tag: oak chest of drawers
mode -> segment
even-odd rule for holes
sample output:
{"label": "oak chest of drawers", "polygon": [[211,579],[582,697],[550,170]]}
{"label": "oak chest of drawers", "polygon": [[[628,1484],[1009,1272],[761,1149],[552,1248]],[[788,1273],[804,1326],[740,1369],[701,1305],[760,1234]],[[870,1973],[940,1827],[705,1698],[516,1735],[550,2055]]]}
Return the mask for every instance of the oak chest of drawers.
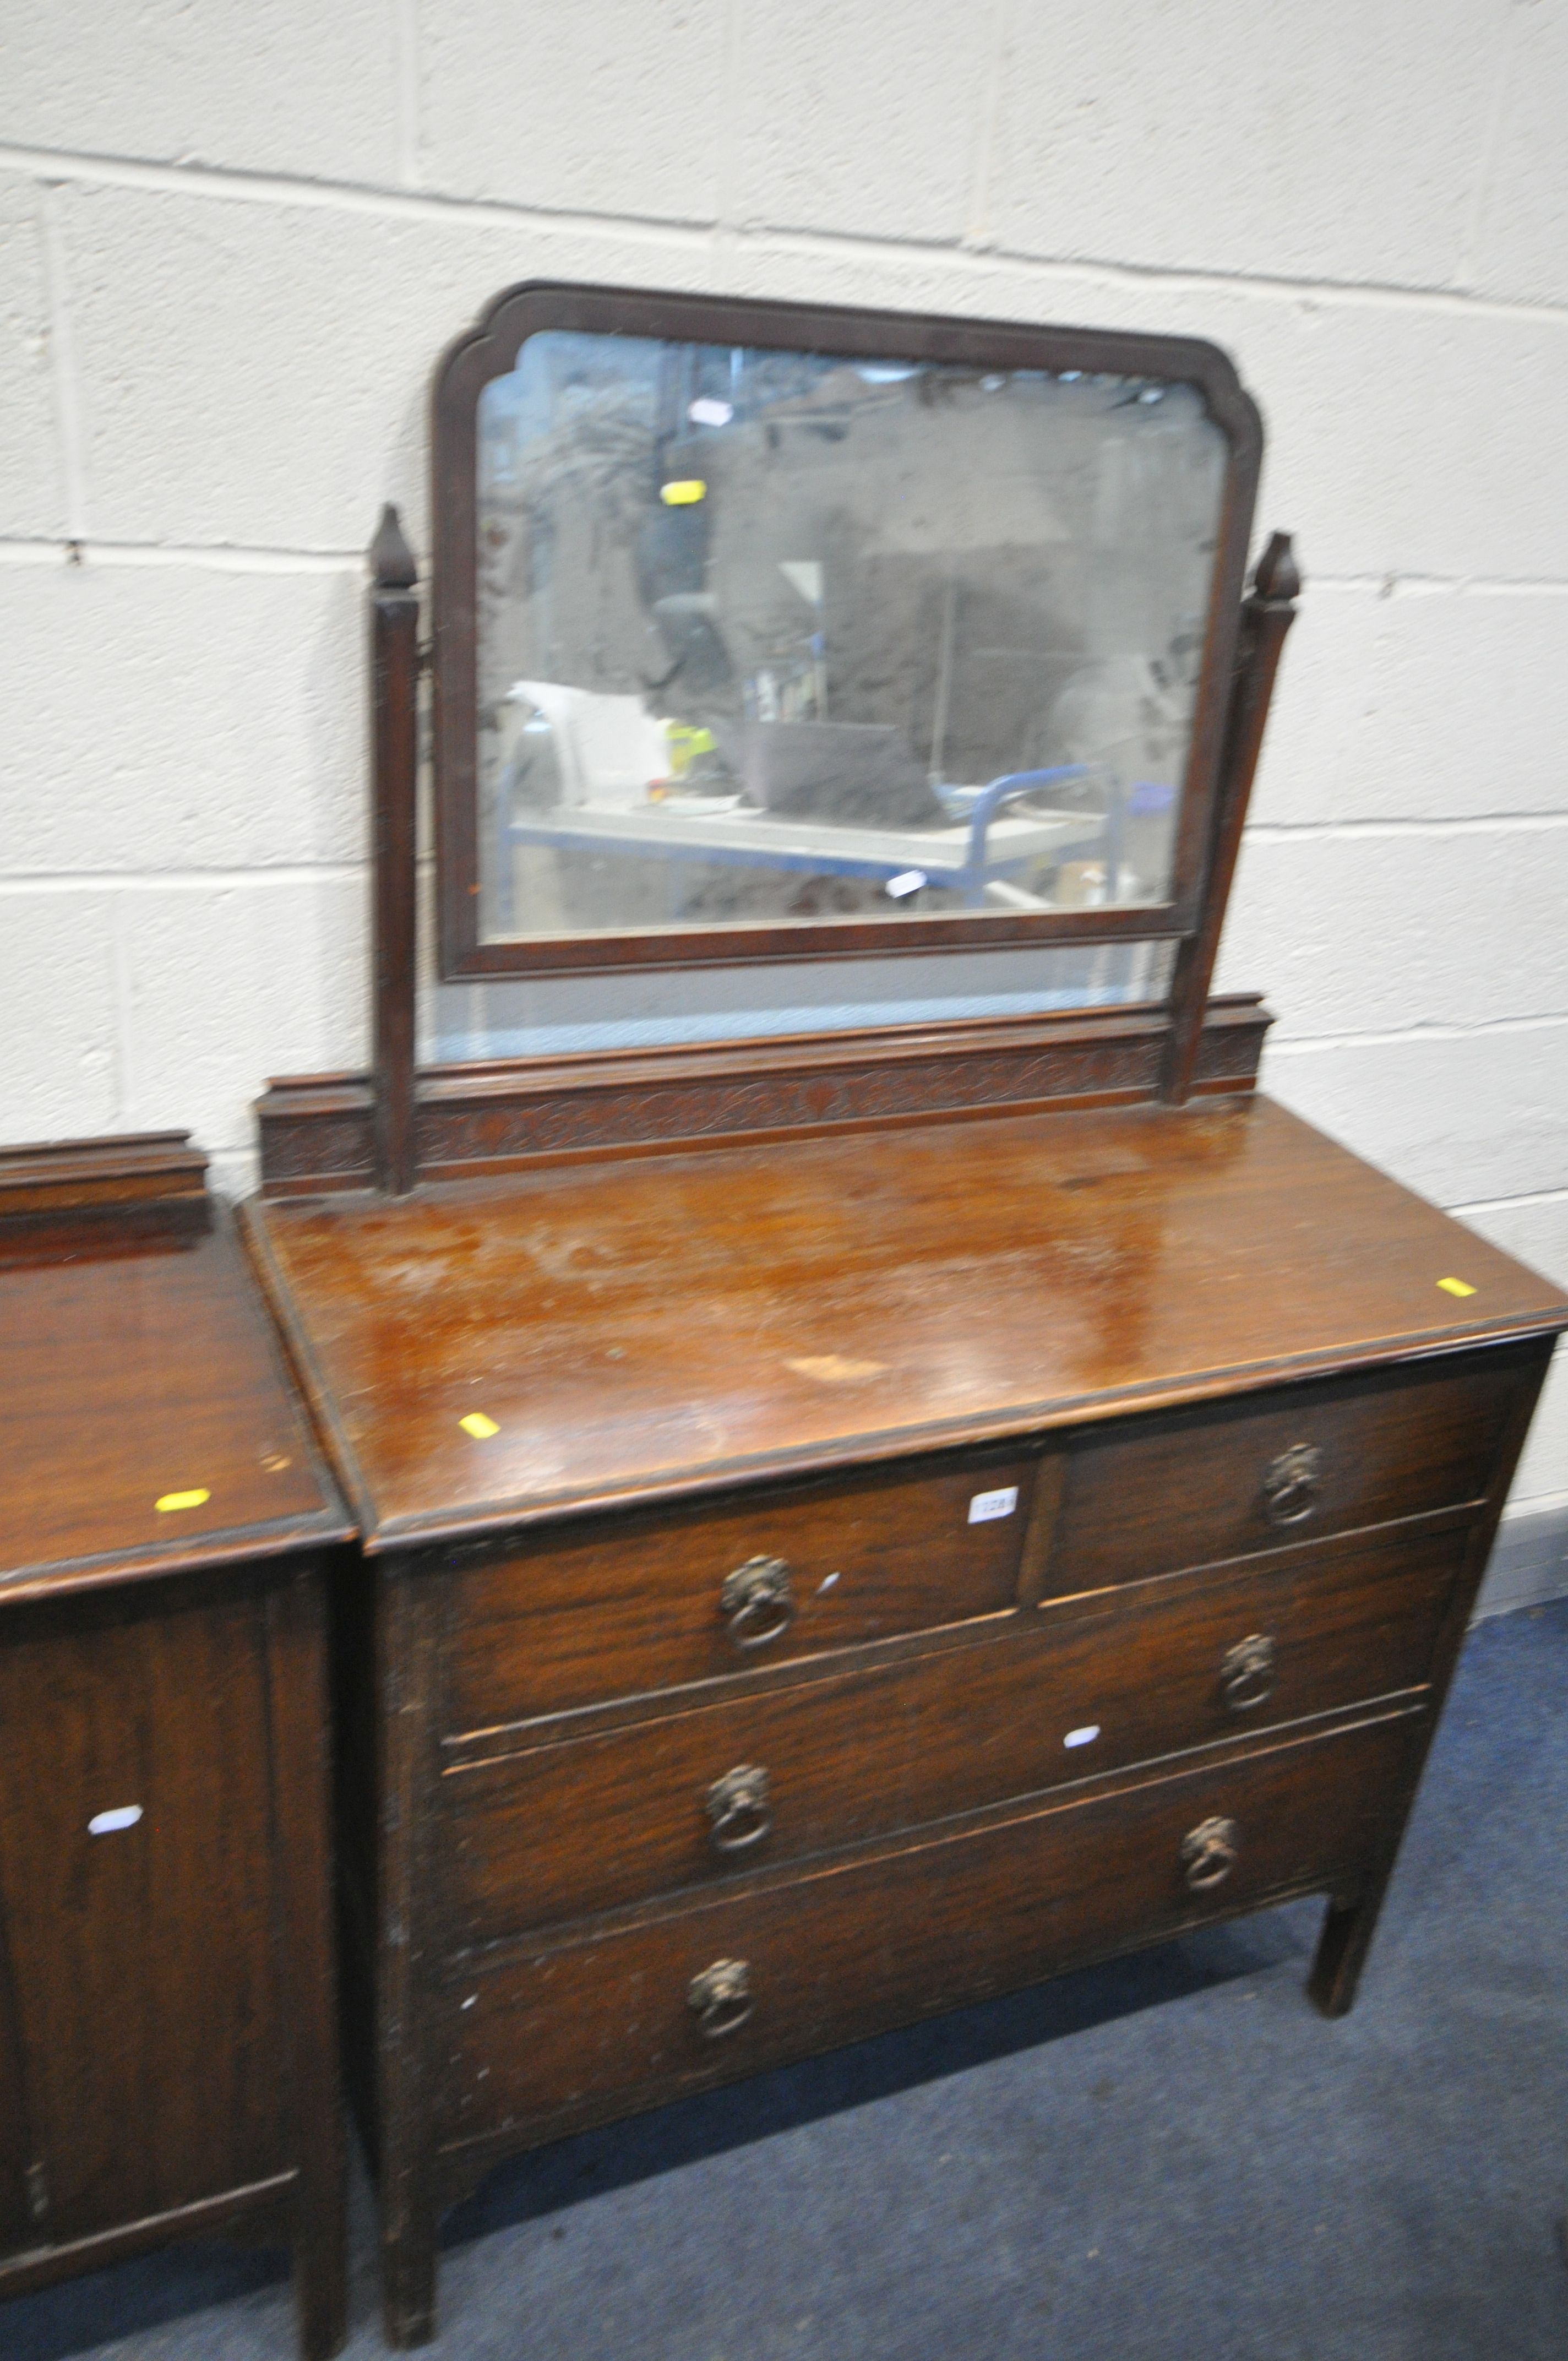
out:
{"label": "oak chest of drawers", "polygon": [[1546,1360],[1568,1310],[1543,1283],[1261,1098],[1062,1112],[558,1168],[427,1189],[402,1203],[350,1195],[251,1209],[250,1246],[366,1539],[341,1629],[346,1908],[357,2092],[378,2150],[393,2336],[430,2334],[438,2216],[502,2156],[571,2130],[1293,1894],[1328,1897],[1311,1993],[1331,2014],[1347,2007]]}
{"label": "oak chest of drawers", "polygon": [[0,2349],[6,2298],[182,2238],[225,2234],[293,2247],[302,2347],[308,2361],[336,2352],[345,2332],[344,2214],[332,1932],[326,1586],[350,1527],[314,1447],[230,1228],[207,1206],[201,1158],[176,1134],[0,1152]]}

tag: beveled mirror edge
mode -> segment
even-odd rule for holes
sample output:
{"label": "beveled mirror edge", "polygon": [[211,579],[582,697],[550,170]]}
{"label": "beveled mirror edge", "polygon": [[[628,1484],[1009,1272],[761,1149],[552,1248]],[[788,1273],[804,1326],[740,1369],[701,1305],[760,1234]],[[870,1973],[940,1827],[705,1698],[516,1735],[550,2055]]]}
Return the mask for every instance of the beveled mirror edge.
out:
{"label": "beveled mirror edge", "polygon": [[1241,601],[1262,452],[1262,418],[1226,353],[1206,340],[1101,329],[539,280],[505,289],[442,356],[432,390],[433,585],[431,630],[438,972],[444,982],[889,955],[888,922],[862,917],[566,936],[486,943],[479,935],[477,786],[477,405],[483,386],[513,366],[520,343],[544,329],[611,332],[1014,368],[1069,368],[1163,376],[1197,386],[1228,445],[1224,492],[1168,902],[1123,910],[907,918],[896,928],[896,950],[912,954],[1036,944],[1189,939],[1203,930],[1214,807],[1235,671]]}

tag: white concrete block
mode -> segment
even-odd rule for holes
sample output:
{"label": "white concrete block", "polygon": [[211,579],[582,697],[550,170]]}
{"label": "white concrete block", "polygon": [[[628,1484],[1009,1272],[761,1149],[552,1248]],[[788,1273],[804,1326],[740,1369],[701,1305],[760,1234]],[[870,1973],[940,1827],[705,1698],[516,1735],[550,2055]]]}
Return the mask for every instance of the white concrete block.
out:
{"label": "white concrete block", "polygon": [[0,1137],[11,1143],[127,1128],[121,1120],[113,897],[104,891],[0,891],[0,1005],[5,1016],[0,1030]]}
{"label": "white concrete block", "polygon": [[1486,92],[1506,17],[1506,0],[1326,0],[1308,9],[1262,0],[1056,0],[1051,7],[1021,8],[1006,60],[992,222],[1000,241],[1024,252],[1303,278],[1444,285],[1458,264],[1479,157]]}
{"label": "white concrete block", "polygon": [[1568,1290],[1568,1179],[1565,1175],[1561,1192],[1521,1202],[1493,1203],[1462,1213],[1460,1218],[1492,1245],[1521,1261],[1558,1286]]}
{"label": "white concrete block", "polygon": [[37,185],[21,179],[0,177],[0,415],[5,422],[0,439],[0,538],[49,537],[65,531],[65,501],[60,465],[50,364],[48,303]]}
{"label": "white concrete block", "polygon": [[131,1129],[190,1126],[204,1148],[239,1150],[254,1145],[252,1104],[269,1075],[359,1066],[364,1062],[368,984],[365,956],[368,888],[364,880],[271,883],[260,879],[230,886],[191,884],[123,890],[118,899],[130,997],[123,1122]]}
{"label": "white concrete block", "polygon": [[82,185],[60,193],[82,375],[92,534],[106,540],[236,544],[300,550],[363,548],[388,498],[401,503],[417,547],[424,548],[428,388],[439,354],[498,291],[525,277],[590,279],[652,285],[696,285],[710,279],[699,241],[618,238],[478,225],[461,214],[429,219]]}
{"label": "white concrete block", "polygon": [[1312,586],[1310,581],[1282,662],[1252,807],[1254,822],[1285,824],[1388,818],[1428,818],[1544,812],[1568,809],[1568,590],[1463,591]]}
{"label": "white concrete block", "polygon": [[1258,522],[1294,530],[1308,574],[1561,579],[1568,530],[1568,405],[1561,399],[1564,342],[1560,323],[1366,299],[1210,295],[1177,302],[1146,302],[1146,324],[1196,324],[1232,352],[1262,407],[1270,441]]}
{"label": "white concrete block", "polygon": [[1279,1046],[1266,1052],[1263,1080],[1268,1093],[1411,1188],[1440,1203],[1451,1205],[1561,1188],[1568,1167],[1568,1020],[1460,1036],[1413,1034],[1399,1039],[1326,1048]]}
{"label": "white concrete block", "polygon": [[1221,989],[1264,988],[1279,1014],[1278,1038],[1397,1030],[1405,1027],[1489,1024],[1568,1009],[1568,824],[1501,829],[1245,840],[1222,949]]}
{"label": "white concrete block", "polygon": [[1568,302],[1568,6],[1563,0],[1532,0],[1512,10],[1513,46],[1483,194],[1471,282],[1481,291],[1496,296],[1562,305]]}
{"label": "white concrete block", "polygon": [[[1495,1246],[1530,1266],[1560,1288],[1568,1289],[1568,1192],[1541,1202],[1491,1206],[1462,1216],[1466,1224]],[[1541,1495],[1568,1492],[1568,1341],[1559,1343],[1510,1497],[1512,1507],[1522,1510]]]}
{"label": "white concrete block", "polygon": [[227,573],[189,566],[87,565],[0,566],[0,636],[14,659],[6,716],[10,780],[0,873],[215,868],[363,859],[367,850],[363,586],[353,575]]}
{"label": "white concrete block", "polygon": [[745,14],[740,46],[733,185],[726,211],[739,220],[895,238],[955,239],[967,229],[980,132],[992,73],[992,11],[946,5],[908,6],[905,0],[861,0],[850,9],[832,0],[797,0],[788,8],[760,8]]}
{"label": "white concrete block", "polygon": [[418,17],[421,179],[430,188],[549,208],[691,221],[712,220],[734,103],[724,83],[725,9],[721,0],[596,0],[591,10],[520,9],[512,0],[467,0],[462,7],[424,0]]}
{"label": "white concrete block", "polygon": [[0,140],[71,152],[386,183],[396,173],[396,52],[391,11],[379,0],[338,0],[325,8],[297,0],[140,0],[135,7],[16,6],[8,11],[5,70],[0,95]]}
{"label": "white concrete block", "polygon": [[1552,1362],[1509,1496],[1510,1512],[1525,1513],[1546,1498],[1568,1494],[1568,1350],[1561,1342]]}

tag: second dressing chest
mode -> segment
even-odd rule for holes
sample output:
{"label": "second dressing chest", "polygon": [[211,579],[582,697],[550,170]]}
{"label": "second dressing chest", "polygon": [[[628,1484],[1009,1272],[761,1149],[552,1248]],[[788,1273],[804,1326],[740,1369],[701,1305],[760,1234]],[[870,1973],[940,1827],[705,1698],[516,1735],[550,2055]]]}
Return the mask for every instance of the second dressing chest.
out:
{"label": "second dressing chest", "polygon": [[[527,286],[500,296],[437,376],[429,645],[413,559],[389,511],[373,548],[374,1071],[278,1082],[262,1102],[263,1194],[247,1212],[247,1246],[363,1543],[338,1598],[339,1817],[349,2080],[377,2160],[393,2341],[433,2334],[439,2219],[503,2157],[565,2133],[1289,1896],[1325,1897],[1311,1994],[1331,2014],[1348,2007],[1564,1303],[1556,1291],[1255,1091],[1266,1014],[1210,983],[1275,669],[1299,583],[1277,535],[1243,597],[1261,426],[1224,356],[1190,341],[577,287]],[[415,994],[420,677],[431,675],[439,980]]]}

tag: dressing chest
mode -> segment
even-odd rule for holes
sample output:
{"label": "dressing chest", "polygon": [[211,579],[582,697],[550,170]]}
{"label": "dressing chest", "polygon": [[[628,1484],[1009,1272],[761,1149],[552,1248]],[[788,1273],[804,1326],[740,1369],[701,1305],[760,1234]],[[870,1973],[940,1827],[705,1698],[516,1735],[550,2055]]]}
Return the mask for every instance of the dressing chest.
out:
{"label": "dressing chest", "polygon": [[323,2361],[344,2338],[344,2233],[331,1910],[325,1595],[329,1568],[352,1530],[321,1461],[227,1221],[203,1191],[204,1159],[178,1133],[0,1151],[0,2300],[175,2240],[216,2233],[293,2247],[302,2352]]}
{"label": "dressing chest", "polygon": [[[418,599],[413,562],[389,516],[372,553],[376,826],[375,1071],[277,1082],[261,1104],[264,1191],[246,1213],[247,1245],[363,1543],[339,1598],[340,1817],[349,2076],[377,2157],[392,2340],[432,2334],[439,2216],[508,2153],[1287,1896],[1326,1897],[1310,1993],[1331,2015],[1347,2009],[1564,1302],[1543,1283],[1255,1091],[1266,1012],[1209,985],[1295,573],[1277,538],[1242,598],[1260,430],[1223,355],[1181,342],[552,287],[511,291],[449,356],[437,383],[433,631],[441,992],[525,988],[521,1047],[505,1024],[414,1064]],[[573,1046],[537,1023],[595,977],[629,1010],[680,1009],[658,978],[732,975],[737,1006],[787,968],[769,1022],[639,1023]],[[908,1014],[853,980],[856,960],[924,961]],[[829,959],[843,996],[826,1016],[800,975]]]}

